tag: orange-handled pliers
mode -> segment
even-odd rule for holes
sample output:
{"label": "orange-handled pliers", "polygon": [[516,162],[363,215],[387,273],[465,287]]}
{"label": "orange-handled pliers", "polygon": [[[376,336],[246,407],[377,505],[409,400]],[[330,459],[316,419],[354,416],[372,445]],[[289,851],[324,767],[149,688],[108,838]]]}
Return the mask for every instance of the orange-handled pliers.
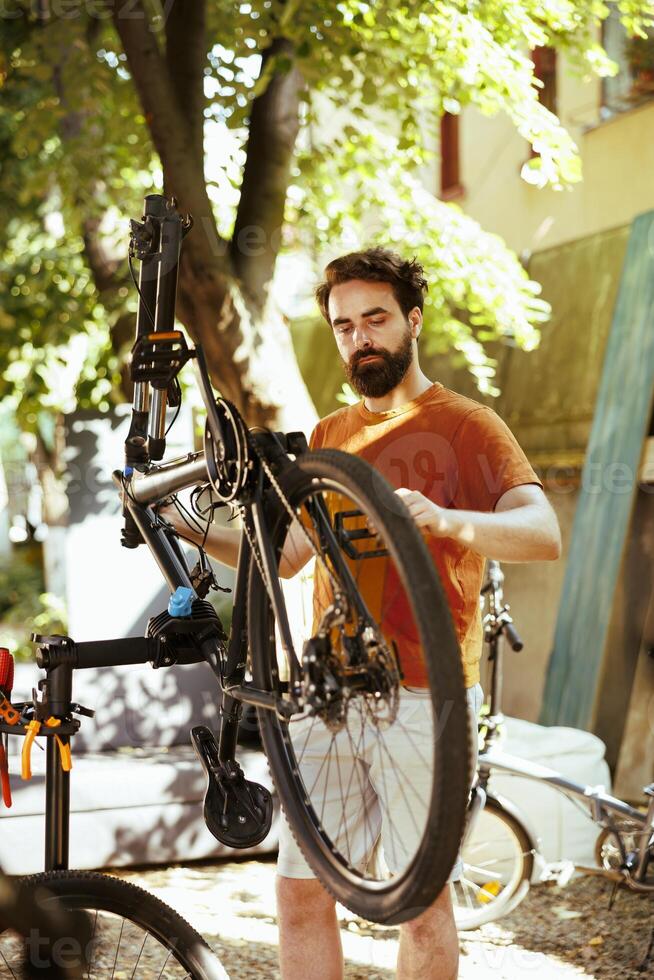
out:
{"label": "orange-handled pliers", "polygon": [[25,727],[25,733],[24,742],[21,755],[21,779],[28,780],[32,778],[31,763],[31,752],[34,741],[41,728],[41,722],[33,718]]}
{"label": "orange-handled pliers", "polygon": [[[23,780],[30,780],[32,775],[31,766],[31,752],[34,741],[40,731],[42,723],[34,719],[26,726],[26,730],[21,759],[21,776]],[[71,751],[69,742],[65,742],[59,735],[54,735],[59,750],[61,763],[63,771],[69,772],[72,768],[72,762]],[[50,716],[44,723],[48,728],[56,728],[61,724],[61,720]]]}
{"label": "orange-handled pliers", "polygon": [[[59,735],[55,735],[55,740],[58,745],[62,769],[68,773],[72,768],[72,760],[70,743],[62,739]],[[61,721],[51,716],[45,723],[47,727],[53,728],[60,725]]]}

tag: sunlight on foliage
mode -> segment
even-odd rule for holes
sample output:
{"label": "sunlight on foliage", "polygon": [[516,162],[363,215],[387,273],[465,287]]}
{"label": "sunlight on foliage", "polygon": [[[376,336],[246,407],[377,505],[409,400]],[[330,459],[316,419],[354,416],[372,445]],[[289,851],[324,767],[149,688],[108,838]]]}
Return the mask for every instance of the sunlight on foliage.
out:
{"label": "sunlight on foliage", "polygon": [[[430,287],[425,302],[424,344],[428,353],[444,353],[453,348],[464,354],[481,391],[496,394],[491,382],[495,362],[485,353],[483,342],[504,337],[525,349],[537,347],[539,335],[536,325],[547,321],[551,307],[540,298],[540,285],[530,279],[514,254],[498,236],[483,231],[479,224],[454,205],[440,201],[406,170],[398,141],[373,130],[364,136],[350,132],[322,147],[322,168],[317,165],[318,151],[314,145],[310,164],[311,182],[298,206],[297,221],[310,230],[315,245],[327,261],[340,253],[375,244],[394,245],[404,254],[416,256],[424,267]],[[340,192],[337,198],[331,195],[331,181],[337,182]],[[384,159],[384,169],[375,166],[379,159]]]}
{"label": "sunlight on foliage", "polygon": [[[250,106],[275,73],[284,74],[297,64],[306,83],[301,92],[300,134],[287,197],[286,247],[323,255],[365,241],[390,241],[420,257],[431,284],[427,305],[425,339],[431,351],[455,350],[465,357],[482,390],[492,392],[493,363],[484,346],[498,336],[527,349],[533,347],[548,311],[514,254],[455,207],[438,201],[420,182],[420,168],[432,164],[439,115],[472,106],[485,115],[505,114],[538,154],[522,168],[526,182],[563,189],[581,179],[578,149],[559,120],[540,103],[529,51],[539,45],[553,45],[581,75],[607,76],[617,70],[598,42],[601,23],[614,5],[597,0],[492,0],[397,3],[386,0],[252,0],[246,4],[219,0],[207,6],[207,48],[204,68],[207,195],[212,203],[219,233],[228,238],[232,231],[247,154]],[[75,404],[107,410],[116,399],[136,302],[125,265],[126,217],[139,214],[144,193],[162,189],[162,172],[117,33],[109,17],[95,17],[81,4],[73,16],[38,19],[35,5],[25,0],[6,0],[0,47],[0,291],[0,396],[13,398],[23,427],[34,428],[39,410],[68,411]],[[617,7],[628,34],[645,36],[654,14],[654,3],[619,0]],[[99,281],[88,249],[95,234],[112,269],[112,287]],[[281,34],[293,43],[293,53],[270,58],[261,74],[262,53]],[[152,32],[163,45],[166,7],[147,0]]]}

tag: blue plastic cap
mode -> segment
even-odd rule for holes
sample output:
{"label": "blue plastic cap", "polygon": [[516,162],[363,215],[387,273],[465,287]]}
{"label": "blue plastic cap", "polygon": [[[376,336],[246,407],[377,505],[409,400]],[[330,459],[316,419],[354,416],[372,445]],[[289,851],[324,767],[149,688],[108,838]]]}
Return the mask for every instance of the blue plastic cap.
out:
{"label": "blue plastic cap", "polygon": [[170,597],[168,605],[168,613],[174,617],[187,617],[191,616],[192,610],[192,603],[197,597],[194,589],[180,586],[176,590]]}
{"label": "blue plastic cap", "polygon": [[133,467],[129,466],[125,466],[123,471],[125,477],[129,477],[132,475],[133,471]]}

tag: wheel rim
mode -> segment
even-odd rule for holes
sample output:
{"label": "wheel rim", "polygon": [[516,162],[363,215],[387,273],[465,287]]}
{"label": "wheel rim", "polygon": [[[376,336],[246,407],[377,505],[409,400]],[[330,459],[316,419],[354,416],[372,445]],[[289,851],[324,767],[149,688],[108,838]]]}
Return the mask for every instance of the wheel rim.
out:
{"label": "wheel rim", "polygon": [[513,829],[510,823],[488,808],[480,813],[468,838],[463,845],[461,854],[462,868],[460,880],[451,884],[451,893],[457,927],[461,929],[474,926],[476,920],[480,918],[491,920],[503,913],[525,877],[525,863],[531,855]]}
{"label": "wheel rim", "polygon": [[[430,694],[400,692],[397,714],[390,726],[381,725],[372,720],[364,697],[350,698],[344,725],[335,733],[313,707],[286,723],[276,721],[277,736],[285,752],[288,767],[303,779],[304,803],[314,843],[322,849],[323,858],[337,868],[340,877],[369,892],[382,892],[397,887],[399,881],[409,876],[415,861],[419,859],[438,780],[437,723]],[[310,530],[304,503],[323,491],[338,496],[338,513],[364,509],[364,505],[349,490],[345,501],[344,488],[326,479],[313,479],[311,489],[305,488],[291,500],[319,549],[316,527]],[[368,599],[365,578],[378,573],[375,563],[385,562],[387,583],[389,562],[396,564],[394,580],[401,588],[401,575],[390,542],[382,540],[357,542],[357,547],[370,550],[385,546],[390,554],[384,558],[346,559],[358,588]],[[395,615],[393,592],[385,592],[382,614],[393,625],[390,614]],[[351,814],[354,795],[363,809],[363,828],[343,812]],[[402,621],[406,636],[420,630],[412,601],[408,601],[414,622]],[[354,530],[362,530],[365,520],[355,517],[348,526]],[[393,806],[375,807],[375,797],[395,801]],[[327,800],[326,787],[336,797],[336,815]],[[390,631],[384,621],[381,630],[387,639]],[[362,767],[352,763],[353,759],[364,762]],[[330,515],[337,510],[330,504]],[[372,618],[379,624],[379,613]]]}

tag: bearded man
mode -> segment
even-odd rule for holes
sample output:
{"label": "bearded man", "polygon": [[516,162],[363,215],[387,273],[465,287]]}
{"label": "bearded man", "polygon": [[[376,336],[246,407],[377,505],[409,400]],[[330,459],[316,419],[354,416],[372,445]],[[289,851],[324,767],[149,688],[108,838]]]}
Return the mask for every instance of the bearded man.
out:
{"label": "bearded man", "polygon": [[[459,641],[472,730],[476,733],[477,715],[482,703],[479,666],[483,642],[479,600],[486,557],[513,563],[558,559],[561,545],[558,521],[543,492],[542,485],[509,429],[492,410],[429,379],[419,365],[418,347],[427,282],[419,263],[379,247],[344,255],[329,263],[315,294],[350,383],[361,396],[360,403],[337,410],[317,423],[310,438],[311,449],[334,448],[363,457],[395,487],[424,536],[445,590]],[[282,819],[278,864],[277,890],[282,980],[340,980],[343,975],[343,956],[334,900],[316,879]],[[401,926],[397,974],[399,980],[452,980],[458,975],[458,942],[450,894],[447,885],[430,908]],[[188,528],[174,508],[166,508],[165,516],[188,539],[203,543],[208,553],[232,567],[237,564],[240,531],[212,526],[206,536]],[[285,547],[280,569],[285,578],[296,572],[313,556],[296,535],[287,556]],[[424,667],[404,671],[404,699],[419,699],[427,683]],[[449,879],[457,881],[462,869],[458,860]],[[312,795],[312,806],[319,811],[321,802]],[[381,786],[378,803],[383,813]]]}
{"label": "bearded man", "polygon": [[[392,483],[425,535],[450,605],[460,645],[472,727],[483,699],[478,674],[482,640],[479,600],[485,557],[514,562],[558,559],[561,545],[558,521],[545,496],[541,484],[511,432],[494,411],[429,379],[420,367],[417,342],[423,326],[423,303],[427,285],[421,265],[380,247],[345,255],[330,262],[315,295],[322,313],[330,327],[349,382],[362,397],[360,403],[337,410],[320,421],[311,435],[311,449],[336,448],[365,458]],[[343,975],[343,958],[334,900],[314,877],[285,824],[281,833],[277,886],[282,980],[339,980]],[[427,911],[401,926],[397,975],[400,980],[451,980],[458,974],[458,941],[448,886]],[[410,691],[415,692],[426,679],[412,675]],[[458,862],[449,880],[456,880],[462,871]]]}

